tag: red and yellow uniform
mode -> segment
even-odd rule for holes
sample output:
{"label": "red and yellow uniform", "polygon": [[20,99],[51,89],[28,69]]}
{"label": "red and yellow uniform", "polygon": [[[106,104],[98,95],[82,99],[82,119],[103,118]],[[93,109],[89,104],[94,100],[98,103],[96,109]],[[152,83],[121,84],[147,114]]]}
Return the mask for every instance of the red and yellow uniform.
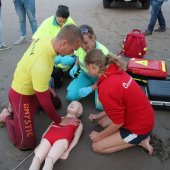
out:
{"label": "red and yellow uniform", "polygon": [[[7,117],[6,122],[8,129],[9,135],[14,145],[21,149],[27,149],[35,147],[35,142],[34,119],[34,115],[38,108],[42,107],[45,112],[47,113],[51,120],[58,124],[61,122],[61,117],[56,112],[54,106],[52,102],[50,93],[48,89],[49,83],[50,78],[54,64],[54,58],[56,54],[54,50],[52,45],[51,40],[43,39],[37,39],[32,43],[19,62],[15,71],[14,76],[9,94],[9,100],[12,106],[14,114]],[[55,98],[55,102],[58,108],[61,104],[60,100],[57,95]]]}
{"label": "red and yellow uniform", "polygon": [[14,77],[12,83],[12,89],[21,94],[27,95],[31,95],[35,94],[35,91],[41,92],[46,91],[48,90],[49,82],[53,68],[54,64],[54,59],[56,55],[51,43],[51,40],[43,39],[42,40],[38,39],[32,43],[21,59],[17,65],[17,67],[14,73]]}

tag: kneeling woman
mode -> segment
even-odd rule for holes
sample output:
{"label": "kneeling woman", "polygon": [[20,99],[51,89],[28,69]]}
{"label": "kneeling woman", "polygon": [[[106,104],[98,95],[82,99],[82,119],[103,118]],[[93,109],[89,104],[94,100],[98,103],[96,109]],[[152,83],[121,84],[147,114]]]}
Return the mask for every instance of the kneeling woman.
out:
{"label": "kneeling woman", "polygon": [[90,135],[92,142],[92,147],[95,152],[104,153],[110,153],[114,152],[137,145],[139,145],[146,149],[152,155],[153,149],[149,142],[150,142],[150,134],[153,129],[154,125],[154,112],[146,96],[140,87],[124,70],[124,64],[117,58],[113,56],[109,55],[106,58],[100,49],[94,49],[87,54],[85,58],[85,63],[90,74],[99,78],[97,83],[99,99],[103,106],[104,111],[97,115],[92,114],[88,117],[92,121],[98,121],[99,125],[104,126],[104,130],[100,132],[92,131]]}

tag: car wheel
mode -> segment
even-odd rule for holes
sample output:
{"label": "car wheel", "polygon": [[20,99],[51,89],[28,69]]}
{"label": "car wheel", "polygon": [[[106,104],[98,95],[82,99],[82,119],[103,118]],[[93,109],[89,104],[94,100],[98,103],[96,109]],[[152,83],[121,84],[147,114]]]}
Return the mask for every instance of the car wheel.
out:
{"label": "car wheel", "polygon": [[111,5],[112,0],[103,0],[103,7],[106,8],[110,8],[110,3]]}
{"label": "car wheel", "polygon": [[142,3],[142,9],[147,9],[145,10],[149,9],[150,5],[150,0],[144,0],[140,2]]}

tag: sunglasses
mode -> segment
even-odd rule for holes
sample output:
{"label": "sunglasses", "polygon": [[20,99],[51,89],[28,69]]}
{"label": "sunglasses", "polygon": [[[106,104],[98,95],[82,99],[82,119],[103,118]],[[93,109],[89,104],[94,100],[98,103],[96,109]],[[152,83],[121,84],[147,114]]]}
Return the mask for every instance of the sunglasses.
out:
{"label": "sunglasses", "polygon": [[80,32],[83,33],[87,34],[89,31],[87,28],[82,28],[81,27]]}

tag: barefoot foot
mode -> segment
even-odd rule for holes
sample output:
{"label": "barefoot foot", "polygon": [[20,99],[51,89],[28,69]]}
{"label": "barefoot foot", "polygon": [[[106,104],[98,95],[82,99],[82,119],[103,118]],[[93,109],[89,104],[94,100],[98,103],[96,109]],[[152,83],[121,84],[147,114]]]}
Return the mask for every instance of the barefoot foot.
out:
{"label": "barefoot foot", "polygon": [[10,113],[14,112],[13,111],[11,104],[9,102],[8,107],[9,108],[7,108],[9,112]]}
{"label": "barefoot foot", "polygon": [[7,108],[4,108],[0,114],[0,123],[5,123],[5,120],[8,115],[10,115],[10,114]]}
{"label": "barefoot foot", "polygon": [[149,153],[150,156],[153,152],[153,148],[150,144],[150,136],[148,137],[139,144],[141,146],[146,149]]}

